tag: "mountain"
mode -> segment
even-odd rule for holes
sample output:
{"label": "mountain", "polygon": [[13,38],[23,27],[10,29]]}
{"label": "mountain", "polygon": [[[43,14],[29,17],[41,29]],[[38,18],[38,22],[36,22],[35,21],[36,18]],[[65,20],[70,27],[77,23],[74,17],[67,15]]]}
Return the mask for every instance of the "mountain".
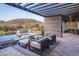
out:
{"label": "mountain", "polygon": [[0,23],[4,23],[6,22],[1,20]]}
{"label": "mountain", "polygon": [[21,18],[19,19],[14,19],[6,22],[2,21],[0,21],[0,24],[12,25],[13,24],[18,25],[16,24],[25,25],[32,24],[30,25],[38,24],[43,25],[43,22],[32,19],[27,19]]}

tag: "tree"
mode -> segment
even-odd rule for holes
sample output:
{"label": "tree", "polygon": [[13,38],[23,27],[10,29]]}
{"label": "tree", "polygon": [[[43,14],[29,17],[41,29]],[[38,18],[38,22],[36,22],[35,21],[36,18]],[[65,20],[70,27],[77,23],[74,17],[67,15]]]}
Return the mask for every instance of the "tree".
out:
{"label": "tree", "polygon": [[23,27],[23,25],[22,27],[19,23],[17,26],[18,29],[22,29]]}
{"label": "tree", "polygon": [[40,26],[40,30],[42,35],[44,35],[44,26]]}

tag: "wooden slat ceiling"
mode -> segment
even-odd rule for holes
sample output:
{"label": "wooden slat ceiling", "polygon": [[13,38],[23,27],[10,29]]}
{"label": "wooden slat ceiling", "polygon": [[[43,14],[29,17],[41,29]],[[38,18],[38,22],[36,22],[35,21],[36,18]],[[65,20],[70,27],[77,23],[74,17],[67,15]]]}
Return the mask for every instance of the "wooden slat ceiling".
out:
{"label": "wooden slat ceiling", "polygon": [[14,7],[19,8],[23,10],[31,12],[41,16],[49,16],[62,15],[70,15],[79,14],[79,3],[4,3],[6,4]]}

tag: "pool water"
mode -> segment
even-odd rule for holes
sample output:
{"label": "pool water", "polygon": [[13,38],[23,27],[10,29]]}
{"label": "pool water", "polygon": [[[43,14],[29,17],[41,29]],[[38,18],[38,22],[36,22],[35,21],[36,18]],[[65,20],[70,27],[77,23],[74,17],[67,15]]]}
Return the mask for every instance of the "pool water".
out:
{"label": "pool water", "polygon": [[15,35],[7,35],[5,36],[0,36],[0,42],[13,39],[16,39],[18,37]]}
{"label": "pool water", "polygon": [[[18,38],[17,35],[7,35],[5,36],[0,36],[0,42],[10,40],[16,40]],[[22,35],[22,37],[20,39],[28,36],[29,35]]]}

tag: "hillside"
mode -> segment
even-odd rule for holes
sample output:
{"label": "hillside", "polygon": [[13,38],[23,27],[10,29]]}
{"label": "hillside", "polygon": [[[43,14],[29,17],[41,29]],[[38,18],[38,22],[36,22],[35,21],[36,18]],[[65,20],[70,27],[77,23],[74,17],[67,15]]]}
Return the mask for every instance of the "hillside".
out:
{"label": "hillside", "polygon": [[19,24],[24,25],[27,24],[25,25],[32,24],[43,24],[43,22],[37,21],[33,19],[16,19],[6,22],[9,24]]}
{"label": "hillside", "polygon": [[6,35],[15,34],[15,32],[17,29],[18,27],[22,32],[23,33],[28,32],[29,28],[33,31],[31,32],[36,32],[36,31],[40,33],[39,31],[43,31],[43,27],[44,29],[43,25],[44,23],[40,21],[37,21],[33,19],[12,19],[14,20],[6,21],[0,21],[0,35]]}
{"label": "hillside", "polygon": [[5,21],[0,21],[0,24],[5,23]]}
{"label": "hillside", "polygon": [[17,24],[15,25],[19,24],[22,25],[35,24],[39,24],[43,25],[43,22],[32,19],[14,19],[6,22],[2,21],[0,21],[0,24],[4,24],[8,25]]}

